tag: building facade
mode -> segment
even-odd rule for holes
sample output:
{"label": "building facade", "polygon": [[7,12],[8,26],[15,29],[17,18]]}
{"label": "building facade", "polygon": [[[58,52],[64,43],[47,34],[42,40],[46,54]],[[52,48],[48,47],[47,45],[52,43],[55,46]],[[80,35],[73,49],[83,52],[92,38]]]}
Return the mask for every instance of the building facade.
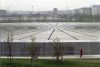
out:
{"label": "building facade", "polygon": [[84,15],[91,15],[92,13],[92,9],[89,7],[85,7],[87,8],[83,8],[75,9],[74,12],[75,14]]}
{"label": "building facade", "polygon": [[5,10],[0,10],[0,16],[4,16],[7,15],[7,11]]}
{"label": "building facade", "polygon": [[97,16],[95,15],[100,15],[100,5],[93,5],[92,8],[92,15]]}

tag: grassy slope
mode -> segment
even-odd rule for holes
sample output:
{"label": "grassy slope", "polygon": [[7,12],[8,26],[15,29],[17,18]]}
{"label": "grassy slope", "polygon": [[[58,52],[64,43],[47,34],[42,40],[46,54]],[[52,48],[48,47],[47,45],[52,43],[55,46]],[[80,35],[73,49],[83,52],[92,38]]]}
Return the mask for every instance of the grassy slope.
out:
{"label": "grassy slope", "polygon": [[[100,67],[100,59],[68,59],[66,60],[62,61],[64,62],[56,62],[52,60],[36,60],[34,63],[34,67]],[[8,63],[10,62],[6,59],[2,59],[1,62],[1,67],[32,67],[31,62],[30,64],[30,60],[25,59],[21,60],[23,59],[14,59],[12,63]]]}

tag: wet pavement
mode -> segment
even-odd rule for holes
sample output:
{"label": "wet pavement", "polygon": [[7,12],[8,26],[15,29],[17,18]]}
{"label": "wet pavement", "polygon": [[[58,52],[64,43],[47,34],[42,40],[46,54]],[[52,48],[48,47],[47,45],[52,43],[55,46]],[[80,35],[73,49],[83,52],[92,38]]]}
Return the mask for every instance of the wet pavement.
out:
{"label": "wet pavement", "polygon": [[8,36],[8,32],[11,32],[12,30],[13,36],[13,41],[16,42],[29,42],[31,41],[31,37],[34,36],[36,37],[36,41],[39,42],[52,41],[56,38],[58,37],[61,41],[80,41],[78,40],[83,41],[81,40],[86,41],[96,41],[100,40],[100,23],[87,23],[89,22],[85,23],[67,23],[69,22],[63,23],[61,22],[57,23],[59,22],[51,23],[45,23],[41,22],[43,23],[0,23],[0,40],[1,42],[5,42],[6,41]]}

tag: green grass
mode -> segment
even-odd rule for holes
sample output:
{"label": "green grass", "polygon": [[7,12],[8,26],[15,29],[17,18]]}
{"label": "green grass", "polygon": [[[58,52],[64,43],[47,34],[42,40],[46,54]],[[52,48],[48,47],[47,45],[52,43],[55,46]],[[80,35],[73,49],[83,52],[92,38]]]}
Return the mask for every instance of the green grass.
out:
{"label": "green grass", "polygon": [[[53,60],[38,60],[34,61],[34,67],[100,67],[100,59],[67,59],[62,62],[57,62]],[[1,59],[1,66],[0,67],[32,67],[32,64],[31,64],[29,59],[13,59],[13,61],[11,64],[8,59]]]}

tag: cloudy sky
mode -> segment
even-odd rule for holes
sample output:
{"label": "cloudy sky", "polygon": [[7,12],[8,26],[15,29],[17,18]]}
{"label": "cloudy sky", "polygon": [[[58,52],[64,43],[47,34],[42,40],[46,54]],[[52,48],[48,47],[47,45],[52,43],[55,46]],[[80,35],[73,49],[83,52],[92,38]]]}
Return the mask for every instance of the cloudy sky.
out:
{"label": "cloudy sky", "polygon": [[54,8],[58,8],[60,10],[73,9],[83,7],[88,7],[92,5],[100,4],[100,0],[0,0],[0,7],[1,9],[5,9],[14,11],[18,10],[16,11],[28,11],[32,10],[32,6],[34,6],[33,9],[34,11],[51,10]]}

